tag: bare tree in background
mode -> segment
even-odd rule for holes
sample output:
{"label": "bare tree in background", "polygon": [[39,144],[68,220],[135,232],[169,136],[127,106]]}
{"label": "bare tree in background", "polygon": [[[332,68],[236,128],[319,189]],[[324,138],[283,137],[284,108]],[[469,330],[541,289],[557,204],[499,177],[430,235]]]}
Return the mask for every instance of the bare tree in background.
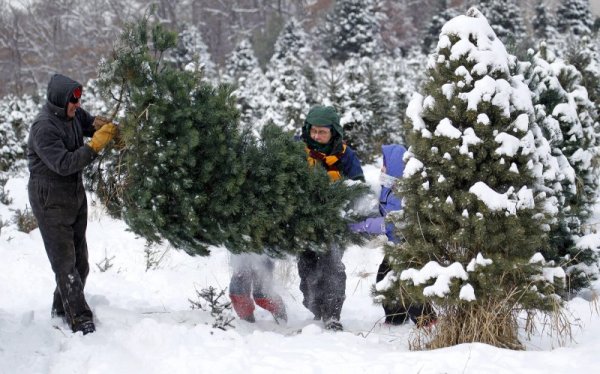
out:
{"label": "bare tree in background", "polygon": [[11,10],[1,15],[0,38],[0,97],[10,92],[20,94],[24,92],[34,93],[39,89],[44,87],[51,73],[61,72],[83,82],[96,75],[96,67],[100,59],[110,53],[113,42],[119,34],[122,22],[139,13],[139,9],[122,0],[96,0],[93,5],[88,2],[80,0],[49,0],[35,2],[26,7],[10,6],[3,0],[1,4],[3,8]]}

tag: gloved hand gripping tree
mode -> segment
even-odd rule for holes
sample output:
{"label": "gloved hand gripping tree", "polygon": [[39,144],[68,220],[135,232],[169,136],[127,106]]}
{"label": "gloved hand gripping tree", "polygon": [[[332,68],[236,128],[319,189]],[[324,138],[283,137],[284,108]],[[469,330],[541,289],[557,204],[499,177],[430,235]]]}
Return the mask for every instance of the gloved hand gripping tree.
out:
{"label": "gloved hand gripping tree", "polygon": [[318,169],[309,170],[302,145],[277,128],[268,125],[259,140],[239,130],[235,99],[227,86],[214,87],[202,81],[199,72],[181,70],[163,61],[161,57],[177,44],[175,35],[146,17],[125,29],[111,59],[101,64],[99,84],[105,94],[124,92],[121,100],[125,108],[125,117],[120,119],[121,133],[125,146],[121,152],[121,167],[115,168],[122,176],[116,189],[122,192],[112,199],[112,206],[120,205],[122,215],[134,232],[152,241],[165,239],[193,254],[208,255],[207,245],[225,245],[234,252],[254,251],[295,252],[307,249],[324,250],[330,241],[345,243],[351,238],[347,233],[348,216],[342,217],[342,213],[353,198],[363,193],[364,188],[343,183],[331,184],[325,172]]}

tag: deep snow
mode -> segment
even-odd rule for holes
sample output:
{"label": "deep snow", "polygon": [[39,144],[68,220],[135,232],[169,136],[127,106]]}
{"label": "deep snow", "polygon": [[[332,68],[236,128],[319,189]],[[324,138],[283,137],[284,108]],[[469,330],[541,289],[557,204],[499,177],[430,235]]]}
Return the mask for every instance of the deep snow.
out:
{"label": "deep snow", "polygon": [[[596,373],[600,364],[600,318],[593,305],[581,298],[572,299],[568,304],[574,322],[580,326],[573,329],[573,339],[563,347],[544,331],[525,341],[528,351],[511,351],[480,344],[467,344],[439,350],[415,352],[408,349],[408,340],[415,332],[413,323],[398,327],[382,325],[383,310],[372,302],[370,291],[382,253],[383,238],[375,238],[362,247],[348,247],[344,257],[348,279],[342,319],[346,332],[325,332],[301,303],[302,298],[298,288],[299,281],[293,260],[278,261],[276,275],[290,316],[287,326],[278,326],[266,311],[256,310],[256,324],[234,320],[235,327],[225,331],[210,327],[214,319],[207,311],[191,310],[188,299],[197,300],[195,290],[212,286],[221,289],[228,287],[230,273],[229,256],[224,248],[213,248],[211,257],[192,257],[166,244],[149,248],[159,256],[166,252],[157,268],[146,270],[145,241],[130,233],[123,222],[109,218],[98,205],[93,205],[90,197],[88,240],[91,270],[86,288],[87,298],[97,318],[97,332],[90,335],[72,334],[61,321],[49,318],[54,282],[38,229],[26,234],[18,231],[13,223],[1,228],[0,236],[0,373],[198,373],[207,372],[230,373],[243,371],[249,373],[479,373]],[[26,174],[9,179],[6,188],[13,201],[10,206],[0,205],[0,219],[6,223],[14,216],[14,209],[24,209],[27,204]],[[364,168],[368,181],[376,190],[379,174],[377,166],[369,165]],[[112,267],[103,272],[97,265],[107,258],[111,258]]]}

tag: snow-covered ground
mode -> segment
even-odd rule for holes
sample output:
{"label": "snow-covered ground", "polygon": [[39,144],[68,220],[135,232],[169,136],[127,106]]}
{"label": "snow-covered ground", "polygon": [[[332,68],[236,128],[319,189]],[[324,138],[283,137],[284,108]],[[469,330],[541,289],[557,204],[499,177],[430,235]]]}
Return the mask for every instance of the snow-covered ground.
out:
{"label": "snow-covered ground", "polygon": [[[71,333],[61,321],[49,318],[54,281],[38,229],[28,234],[17,231],[16,225],[11,223],[0,231],[0,373],[235,373],[438,373],[596,373],[600,371],[600,318],[592,304],[578,297],[567,304],[573,319],[580,327],[573,330],[573,340],[560,347],[556,340],[542,332],[526,341],[527,351],[511,351],[480,344],[468,344],[432,351],[409,351],[408,340],[415,332],[413,324],[396,327],[382,325],[383,310],[371,302],[370,291],[382,253],[382,239],[374,239],[362,247],[348,247],[344,257],[347,273],[347,297],[342,313],[345,332],[325,332],[302,305],[294,260],[279,261],[276,272],[281,292],[288,309],[289,321],[286,326],[277,325],[266,311],[256,310],[256,324],[234,320],[235,327],[224,330],[212,328],[214,318],[207,312],[192,308],[189,299],[197,301],[196,291],[211,286],[220,290],[228,286],[230,273],[229,256],[224,248],[213,248],[211,257],[192,257],[167,245],[150,247],[156,259],[164,253],[158,267],[147,270],[145,241],[130,233],[123,222],[109,218],[100,207],[90,203],[88,239],[91,270],[86,288],[87,299],[96,315],[97,332],[86,336]],[[10,206],[0,205],[0,219],[4,222],[11,221],[15,209],[24,209],[28,203],[26,189],[27,175],[9,179],[6,189],[13,201]],[[368,165],[365,169],[369,183],[376,189],[378,174],[378,167]],[[111,259],[112,267],[104,271],[100,269],[105,259]]]}

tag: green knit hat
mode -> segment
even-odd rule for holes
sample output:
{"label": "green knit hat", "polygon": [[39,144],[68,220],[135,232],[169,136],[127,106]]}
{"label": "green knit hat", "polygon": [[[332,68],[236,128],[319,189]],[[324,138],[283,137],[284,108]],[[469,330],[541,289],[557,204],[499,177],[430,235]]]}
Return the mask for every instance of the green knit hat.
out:
{"label": "green knit hat", "polygon": [[326,106],[316,105],[311,108],[307,115],[305,122],[305,127],[309,130],[307,125],[314,126],[324,126],[331,127],[339,134],[340,138],[343,138],[343,129],[340,124],[340,118],[336,111],[334,107],[330,106]]}

